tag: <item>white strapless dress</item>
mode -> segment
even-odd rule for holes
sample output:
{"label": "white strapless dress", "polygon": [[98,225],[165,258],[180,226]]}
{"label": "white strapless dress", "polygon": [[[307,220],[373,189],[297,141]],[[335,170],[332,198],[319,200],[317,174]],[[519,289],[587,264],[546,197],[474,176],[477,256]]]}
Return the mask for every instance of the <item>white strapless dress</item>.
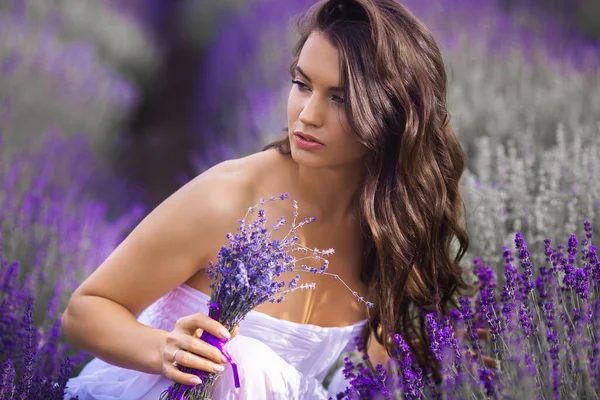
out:
{"label": "white strapless dress", "polygon": [[[344,327],[331,327],[325,328],[314,325],[296,323],[275,318],[259,311],[251,311],[241,323],[239,334],[225,346],[238,366],[241,388],[234,388],[231,365],[227,364],[225,370],[215,385],[214,400],[243,399],[247,400],[276,399],[328,399],[344,389],[346,384],[339,369],[327,391],[321,384],[327,373],[341,354],[353,349],[352,339],[360,333],[365,321]],[[95,358],[84,367],[79,375],[68,380],[65,400],[78,395],[80,400],[111,400],[118,399],[129,400],[148,399],[157,400],[161,394],[172,382],[165,377],[117,367]],[[164,296],[145,310],[137,319],[142,323],[171,332],[178,318],[199,312],[208,313],[208,296],[184,283]]]}

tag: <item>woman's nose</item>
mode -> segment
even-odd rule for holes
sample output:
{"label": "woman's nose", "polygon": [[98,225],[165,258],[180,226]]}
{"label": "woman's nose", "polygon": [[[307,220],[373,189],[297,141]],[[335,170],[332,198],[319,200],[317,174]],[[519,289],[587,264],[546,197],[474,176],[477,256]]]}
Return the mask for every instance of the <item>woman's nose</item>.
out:
{"label": "woman's nose", "polygon": [[324,119],[324,106],[321,104],[316,96],[312,95],[307,99],[301,112],[299,115],[299,119],[303,124],[307,125],[322,126]]}

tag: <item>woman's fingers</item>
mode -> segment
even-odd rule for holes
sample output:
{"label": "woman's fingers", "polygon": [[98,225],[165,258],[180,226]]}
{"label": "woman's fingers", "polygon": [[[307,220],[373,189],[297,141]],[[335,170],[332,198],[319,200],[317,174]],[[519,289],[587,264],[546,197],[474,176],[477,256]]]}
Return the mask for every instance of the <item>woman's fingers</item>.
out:
{"label": "woman's fingers", "polygon": [[[230,332],[231,336],[231,337],[229,340],[233,339],[239,332],[240,327],[239,324],[236,324]],[[194,332],[193,336],[197,338],[200,338],[202,334],[203,330],[200,328],[199,328]]]}
{"label": "woman's fingers", "polygon": [[224,366],[219,362],[213,362],[212,360],[205,358],[193,353],[182,347],[183,349],[182,351],[178,351],[173,361],[175,361],[180,365],[187,367],[196,369],[208,372],[220,372],[224,370]]}
{"label": "woman's fingers", "polygon": [[186,385],[196,386],[202,382],[200,378],[193,374],[189,374],[181,371],[175,366],[171,364],[167,363],[164,367],[163,375],[174,382],[180,383]]}
{"label": "woman's fingers", "polygon": [[216,363],[224,364],[228,361],[218,348],[204,341],[199,339],[194,336],[186,336],[182,344],[181,342],[180,347],[190,352],[195,354],[209,359]]}
{"label": "woman's fingers", "polygon": [[175,329],[168,334],[163,348],[163,375],[176,382],[188,385],[196,385],[200,383],[197,376],[183,372],[177,367],[181,366],[203,371],[219,373],[224,370],[223,364],[228,362],[221,350],[201,339],[202,332],[207,332],[219,339],[229,339],[238,334],[239,326],[235,326],[231,333],[219,322],[202,313],[198,313],[178,319],[175,325]]}
{"label": "woman's fingers", "polygon": [[197,313],[181,318],[176,322],[176,326],[188,334],[192,334],[198,330],[199,328],[210,333],[217,338],[228,339],[232,336],[227,329],[222,324],[206,315],[201,313]]}

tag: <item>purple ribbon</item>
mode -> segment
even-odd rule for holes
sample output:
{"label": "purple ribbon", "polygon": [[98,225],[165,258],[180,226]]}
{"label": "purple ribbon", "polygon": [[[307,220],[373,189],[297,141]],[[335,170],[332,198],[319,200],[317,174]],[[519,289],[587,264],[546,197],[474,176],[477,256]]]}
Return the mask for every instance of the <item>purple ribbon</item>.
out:
{"label": "purple ribbon", "polygon": [[[237,365],[224,347],[227,342],[227,339],[222,339],[215,336],[204,330],[200,338],[200,339],[218,348],[232,366],[232,370],[234,379],[234,383],[236,388],[240,388],[240,383]],[[220,313],[220,306],[215,302],[209,303],[209,317],[213,319],[218,321]]]}

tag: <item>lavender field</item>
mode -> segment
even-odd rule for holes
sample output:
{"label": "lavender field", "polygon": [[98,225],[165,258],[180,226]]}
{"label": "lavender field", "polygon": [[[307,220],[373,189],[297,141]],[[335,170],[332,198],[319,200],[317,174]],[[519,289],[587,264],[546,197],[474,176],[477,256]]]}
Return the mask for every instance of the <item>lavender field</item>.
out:
{"label": "lavender field", "polygon": [[[312,4],[311,0],[142,1],[84,0],[8,0],[0,2],[0,286],[0,399],[63,399],[64,384],[92,357],[68,345],[59,326],[69,295],[108,255],[147,212],[192,177],[223,160],[253,153],[282,135],[289,84],[287,71],[294,35],[292,18]],[[558,0],[543,8],[534,0],[519,3],[505,0],[405,0],[405,4],[433,30],[442,49],[448,74],[450,120],[469,159],[462,184],[467,207],[465,223],[471,240],[465,267],[482,288],[473,299],[463,299],[451,318],[429,317],[427,327],[444,373],[441,385],[435,385],[428,371],[417,369],[400,336],[394,377],[361,360],[361,348],[338,361],[351,385],[339,398],[509,398],[531,392],[531,398],[599,398],[600,272],[594,229],[600,229],[600,32],[600,9],[594,1],[571,1],[567,15]],[[476,328],[489,329],[491,338],[480,342]],[[500,360],[495,369],[485,365],[480,355]]]}

